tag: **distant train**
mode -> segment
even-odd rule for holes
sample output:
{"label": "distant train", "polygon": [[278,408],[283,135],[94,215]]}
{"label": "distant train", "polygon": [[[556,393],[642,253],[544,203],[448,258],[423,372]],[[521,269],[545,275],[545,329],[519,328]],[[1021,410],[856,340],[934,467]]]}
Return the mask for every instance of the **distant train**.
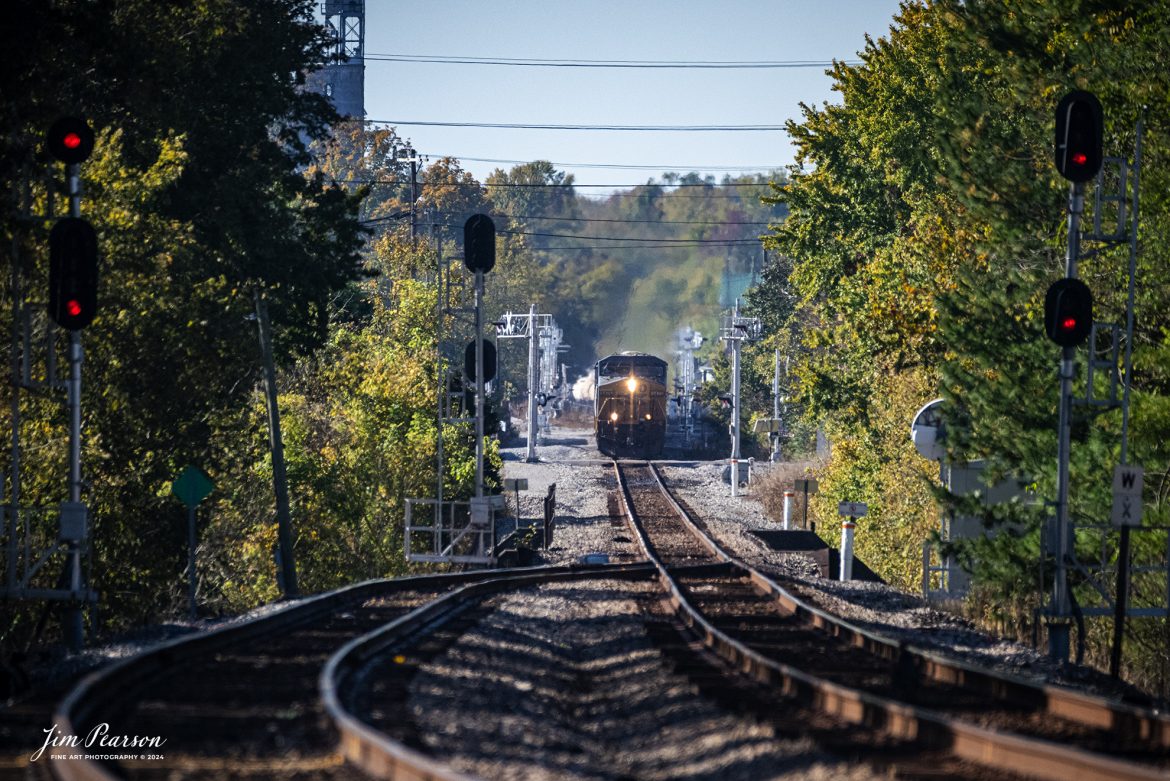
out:
{"label": "distant train", "polygon": [[667,362],[652,355],[635,352],[624,352],[599,359],[594,370],[595,391],[594,398],[595,430],[599,451],[611,456],[653,457],[661,454],[664,445],[666,425],[667,388],[666,384]]}

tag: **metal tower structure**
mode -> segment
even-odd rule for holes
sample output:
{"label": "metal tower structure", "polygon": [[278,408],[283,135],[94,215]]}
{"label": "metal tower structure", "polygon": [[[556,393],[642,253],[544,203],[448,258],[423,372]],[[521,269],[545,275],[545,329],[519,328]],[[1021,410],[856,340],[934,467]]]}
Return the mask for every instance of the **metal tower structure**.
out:
{"label": "metal tower structure", "polygon": [[754,342],[760,338],[762,327],[760,319],[740,316],[738,300],[732,314],[722,318],[720,335],[722,340],[730,344],[733,356],[732,393],[733,400],[732,404],[730,428],[731,441],[730,472],[732,497],[738,496],[740,447],[740,359],[742,344],[746,342]]}
{"label": "metal tower structure", "polygon": [[321,5],[326,27],[332,39],[329,52],[330,58],[324,68],[309,75],[307,81],[308,89],[330,98],[339,114],[347,118],[360,120],[365,118],[364,97],[364,50],[365,0],[324,0]]}
{"label": "metal tower structure", "polygon": [[675,354],[676,362],[674,386],[678,400],[678,415],[686,442],[689,443],[693,431],[695,417],[694,413],[693,396],[699,384],[697,373],[697,364],[694,353],[702,346],[704,338],[701,332],[694,331],[689,325],[680,329],[676,334],[677,340]]}
{"label": "metal tower structure", "polygon": [[549,396],[556,392],[560,379],[559,356],[568,347],[561,343],[563,333],[550,314],[537,314],[535,303],[527,316],[508,312],[495,324],[497,339],[527,338],[529,342],[528,391],[528,435],[526,460],[530,462],[536,461],[535,447],[539,428],[538,417],[538,407],[543,406]]}

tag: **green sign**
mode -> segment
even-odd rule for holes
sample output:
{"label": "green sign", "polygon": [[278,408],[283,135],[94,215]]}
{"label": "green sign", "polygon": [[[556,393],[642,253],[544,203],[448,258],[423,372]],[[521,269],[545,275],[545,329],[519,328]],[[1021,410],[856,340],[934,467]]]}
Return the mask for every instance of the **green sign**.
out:
{"label": "green sign", "polygon": [[193,465],[187,465],[176,480],[172,483],[171,492],[189,508],[197,507],[214,489],[214,483],[203,471]]}

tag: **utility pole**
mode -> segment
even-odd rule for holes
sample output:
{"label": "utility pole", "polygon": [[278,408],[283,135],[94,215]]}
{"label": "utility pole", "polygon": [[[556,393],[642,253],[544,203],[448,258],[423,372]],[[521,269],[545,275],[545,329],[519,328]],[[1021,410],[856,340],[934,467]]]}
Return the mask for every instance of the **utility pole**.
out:
{"label": "utility pole", "polygon": [[409,206],[410,232],[412,247],[416,246],[417,227],[416,212],[417,188],[417,165],[420,159],[416,151],[408,146],[405,150],[407,157],[394,156],[397,162],[410,162],[410,202]]}
{"label": "utility pole", "polygon": [[[776,349],[774,357],[774,377],[773,384],[774,410],[773,419],[779,422],[781,413],[780,388],[780,377],[781,351]],[[780,437],[780,431],[774,431],[771,433],[772,447],[771,461],[775,463],[781,460],[780,452],[781,448]]]}
{"label": "utility pole", "polygon": [[293,536],[281,428],[270,326],[267,304],[258,287],[253,289],[253,294],[264,370],[269,429],[278,530],[279,562],[282,590],[285,599],[299,596],[293,547]]}
{"label": "utility pole", "polygon": [[412,151],[410,159],[411,169],[411,201],[410,206],[411,236],[412,246],[417,246],[416,235],[416,219],[415,214],[417,195],[417,167],[418,157]]}

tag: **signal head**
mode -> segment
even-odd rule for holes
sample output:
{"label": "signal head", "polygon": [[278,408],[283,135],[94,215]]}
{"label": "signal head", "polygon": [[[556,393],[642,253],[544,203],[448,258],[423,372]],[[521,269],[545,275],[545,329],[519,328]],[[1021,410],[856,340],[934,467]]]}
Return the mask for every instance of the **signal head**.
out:
{"label": "signal head", "polygon": [[1055,281],[1048,289],[1045,301],[1045,328],[1048,338],[1062,347],[1074,347],[1083,343],[1091,331],[1093,319],[1093,300],[1091,292],[1085,283],[1075,278],[1066,278]]}
{"label": "signal head", "polygon": [[86,120],[78,117],[61,117],[52,124],[46,135],[46,145],[53,157],[66,164],[79,164],[89,157],[94,147],[94,134]]}
{"label": "signal head", "polygon": [[494,224],[490,217],[484,214],[474,214],[465,222],[464,231],[464,262],[469,271],[486,273],[491,271],[495,264],[496,245],[495,244],[496,232]]}
{"label": "signal head", "polygon": [[1087,182],[1095,177],[1101,168],[1103,157],[1103,112],[1100,102],[1092,93],[1076,90],[1065,96],[1057,107],[1056,116],[1055,159],[1057,169],[1063,177],[1075,183]]}
{"label": "signal head", "polygon": [[96,233],[91,225],[81,218],[68,217],[60,220],[53,227],[50,237],[49,298],[48,312],[53,321],[67,330],[80,330],[89,325],[97,314],[98,252]]}

